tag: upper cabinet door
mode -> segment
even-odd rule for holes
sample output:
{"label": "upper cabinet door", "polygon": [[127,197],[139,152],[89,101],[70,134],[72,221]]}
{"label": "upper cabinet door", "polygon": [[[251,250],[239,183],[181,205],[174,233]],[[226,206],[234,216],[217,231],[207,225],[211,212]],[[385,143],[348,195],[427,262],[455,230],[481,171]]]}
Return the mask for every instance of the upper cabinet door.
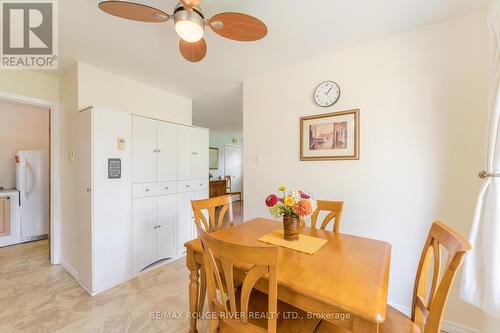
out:
{"label": "upper cabinet door", "polygon": [[177,125],[159,121],[157,123],[157,159],[156,163],[157,177],[157,182],[176,181],[177,179],[177,149],[178,151],[177,142]]}
{"label": "upper cabinet door", "polygon": [[192,174],[192,143],[191,145],[192,137],[192,128],[185,126],[178,126],[177,130],[178,136],[178,174],[178,180],[186,180],[193,179]]}
{"label": "upper cabinet door", "polygon": [[154,120],[136,116],[133,116],[133,131],[132,136],[133,162],[133,183],[137,183],[156,182],[156,121]]}
{"label": "upper cabinet door", "polygon": [[191,143],[192,155],[192,179],[204,179],[208,178],[209,170],[208,160],[209,142],[209,132],[205,129],[192,128],[192,139]]}

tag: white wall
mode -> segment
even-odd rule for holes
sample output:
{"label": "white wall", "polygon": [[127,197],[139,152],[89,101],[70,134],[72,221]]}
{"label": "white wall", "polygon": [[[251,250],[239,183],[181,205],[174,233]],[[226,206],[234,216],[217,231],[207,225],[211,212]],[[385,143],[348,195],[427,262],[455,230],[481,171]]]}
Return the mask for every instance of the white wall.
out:
{"label": "white wall", "polygon": [[57,102],[59,99],[59,80],[58,78],[26,70],[0,70],[0,91],[38,99]]}
{"label": "white wall", "polygon": [[78,65],[78,105],[80,109],[93,105],[101,106],[116,110],[187,125],[192,125],[192,101],[188,99],[157,88],[86,64],[80,62]]}
{"label": "white wall", "polygon": [[60,87],[61,127],[61,194],[61,218],[62,222],[61,229],[62,262],[73,267],[76,271],[78,256],[77,241],[76,196],[77,173],[76,164],[70,160],[70,153],[75,149],[76,143],[76,113],[78,110],[78,78],[77,65],[73,66],[61,76]]}
{"label": "white wall", "polygon": [[[480,181],[476,175],[483,167],[487,117],[487,67],[488,57],[485,13],[477,12],[454,20],[412,31],[312,60],[244,82],[245,196],[245,219],[268,215],[263,199],[281,183],[314,191],[318,198],[329,200],[345,200],[345,212],[341,228],[342,232],[385,240],[392,244],[392,254],[389,301],[409,308],[417,262],[429,227],[433,219],[442,219],[464,234],[468,234]],[[299,157],[299,118],[303,116],[343,110],[359,108],[361,120],[361,159],[357,161],[328,161],[300,162]],[[457,295],[458,279],[448,305],[446,319],[473,328],[480,328],[482,316],[480,312],[460,301]],[[316,84],[329,79],[339,82],[342,92],[340,102],[327,110],[315,106],[311,98]],[[272,92],[277,86],[282,93],[277,97]]]}
{"label": "white wall", "polygon": [[[226,144],[234,144],[242,146],[243,144],[243,139],[240,133],[224,132],[214,131],[210,131],[209,138],[209,146],[215,148],[219,148],[219,162],[217,170],[209,170],[213,177],[212,179],[216,179],[221,177],[225,175],[225,148]],[[232,141],[236,139],[236,142]]]}
{"label": "white wall", "polygon": [[50,146],[49,137],[49,109],[23,104],[5,101],[0,101],[0,186],[6,188],[15,188],[16,183],[15,178],[15,162],[14,157],[17,151],[22,150],[48,150]]}

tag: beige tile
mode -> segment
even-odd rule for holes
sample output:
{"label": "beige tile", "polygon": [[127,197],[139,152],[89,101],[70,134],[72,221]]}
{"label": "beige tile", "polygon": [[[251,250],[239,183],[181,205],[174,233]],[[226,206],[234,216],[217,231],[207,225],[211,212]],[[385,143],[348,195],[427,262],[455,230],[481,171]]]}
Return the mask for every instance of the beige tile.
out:
{"label": "beige tile", "polygon": [[[61,266],[54,266],[49,263],[48,242],[44,240],[0,249],[0,333],[30,332],[28,333],[61,332],[73,333],[80,332],[152,332],[188,332],[188,319],[167,319],[151,320],[150,315],[151,311],[185,313],[188,309],[188,273],[183,259],[162,266],[92,298],[76,282]],[[207,331],[207,321],[201,321],[198,325],[200,333]]]}

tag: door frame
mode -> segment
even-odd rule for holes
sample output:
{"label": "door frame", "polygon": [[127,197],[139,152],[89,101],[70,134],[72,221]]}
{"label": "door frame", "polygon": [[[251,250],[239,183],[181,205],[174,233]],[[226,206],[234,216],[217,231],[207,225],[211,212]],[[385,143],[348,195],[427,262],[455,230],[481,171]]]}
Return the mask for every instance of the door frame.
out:
{"label": "door frame", "polygon": [[[227,147],[239,148],[241,152],[241,177],[243,178],[244,165],[243,162],[244,162],[243,155],[243,148],[241,145],[233,144],[225,144],[224,151],[224,175],[228,175],[227,170],[227,160],[228,162],[227,154],[228,150]],[[239,193],[239,200],[243,202],[243,185],[244,187],[243,180],[241,182],[241,192],[234,192],[236,196]]]}
{"label": "door frame", "polygon": [[60,106],[58,102],[39,99],[0,91],[0,100],[9,102],[13,102],[41,107],[49,109],[50,127],[50,217],[50,242],[51,246],[50,251],[50,259],[52,264],[59,264],[61,257],[61,222],[60,215],[61,211],[60,196],[60,179],[61,135]]}

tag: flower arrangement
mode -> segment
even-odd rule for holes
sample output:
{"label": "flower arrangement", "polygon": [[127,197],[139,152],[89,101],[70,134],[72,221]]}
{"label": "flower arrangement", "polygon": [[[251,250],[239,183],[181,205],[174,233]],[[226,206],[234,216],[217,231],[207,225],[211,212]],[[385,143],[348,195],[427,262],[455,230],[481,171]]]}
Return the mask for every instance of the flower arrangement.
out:
{"label": "flower arrangement", "polygon": [[266,198],[265,203],[273,217],[277,218],[286,217],[291,217],[304,219],[311,215],[316,210],[317,206],[315,201],[311,199],[310,195],[300,190],[288,191],[287,186],[283,185],[278,188],[278,190],[282,195],[282,199],[273,193]]}

